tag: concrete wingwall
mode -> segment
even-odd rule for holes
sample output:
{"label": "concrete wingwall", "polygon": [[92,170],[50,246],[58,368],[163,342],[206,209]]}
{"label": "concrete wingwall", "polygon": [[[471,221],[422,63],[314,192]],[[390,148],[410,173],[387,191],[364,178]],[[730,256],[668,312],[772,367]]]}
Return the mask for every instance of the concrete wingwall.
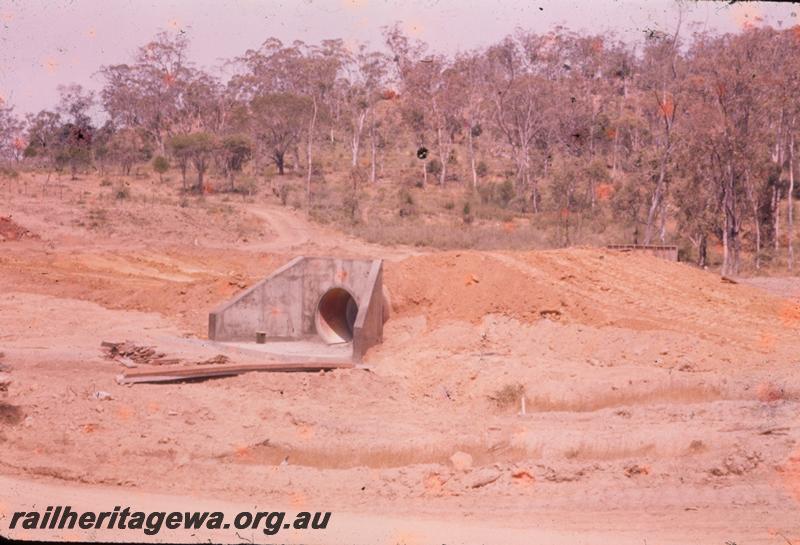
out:
{"label": "concrete wingwall", "polygon": [[378,260],[372,262],[369,273],[366,288],[368,292],[364,310],[359,304],[359,311],[355,322],[353,344],[353,352],[355,361],[359,361],[370,347],[381,342],[384,322],[384,311],[383,306],[388,303],[384,301],[382,285],[382,262]]}
{"label": "concrete wingwall", "polygon": [[316,334],[314,317],[321,297],[331,288],[342,288],[352,296],[358,307],[353,332],[353,359],[359,362],[368,348],[382,340],[383,321],[382,260],[356,260],[302,256],[294,259],[259,282],[213,310],[209,315],[209,339],[219,341],[254,342],[257,330],[265,332],[270,339],[299,339]]}

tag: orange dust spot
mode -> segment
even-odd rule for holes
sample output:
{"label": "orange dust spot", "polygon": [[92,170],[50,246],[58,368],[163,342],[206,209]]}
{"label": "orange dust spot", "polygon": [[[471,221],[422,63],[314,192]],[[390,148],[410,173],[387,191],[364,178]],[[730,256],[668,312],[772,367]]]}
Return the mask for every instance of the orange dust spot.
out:
{"label": "orange dust spot", "polygon": [[239,446],[235,447],[234,454],[235,458],[242,460],[249,460],[253,458],[252,448],[244,444]]}
{"label": "orange dust spot", "polygon": [[398,529],[394,531],[387,541],[387,545],[421,545],[423,542],[419,536],[411,531],[401,530]]}
{"label": "orange dust spot", "polygon": [[512,478],[514,483],[525,485],[532,485],[535,481],[535,477],[529,472],[525,470],[520,470],[512,473]]}
{"label": "orange dust spot", "polygon": [[282,310],[281,309],[277,307],[273,307],[270,311],[270,314],[274,316],[280,315],[282,312]]}
{"label": "orange dust spot", "polygon": [[757,5],[745,5],[740,3],[733,6],[731,10],[731,15],[735,22],[741,29],[746,30],[755,27],[755,23],[762,21],[763,17],[761,10]]}
{"label": "orange dust spot", "polygon": [[295,509],[302,509],[307,505],[308,501],[308,497],[302,492],[297,491],[292,493],[289,498],[289,502],[291,506]]}
{"label": "orange dust spot", "polygon": [[784,399],[784,389],[775,384],[768,382],[761,382],[756,388],[756,396],[759,401],[763,403],[772,403]]}
{"label": "orange dust spot", "polygon": [[778,315],[782,323],[786,326],[796,326],[800,321],[800,306],[794,305],[788,302],[782,302],[778,309]]}
{"label": "orange dust spot", "polygon": [[601,183],[596,186],[595,190],[595,194],[597,199],[603,201],[610,199],[614,192],[614,188],[612,184],[608,183]]}
{"label": "orange dust spot", "polygon": [[470,286],[468,285],[476,284],[480,282],[479,278],[474,274],[470,274],[470,275],[465,276],[465,285]]}
{"label": "orange dust spot", "polygon": [[430,473],[424,477],[423,482],[424,490],[426,494],[435,495],[440,495],[444,493],[443,487],[446,481],[443,477],[438,474],[434,473]]}
{"label": "orange dust spot", "polygon": [[83,424],[82,430],[84,433],[89,434],[93,433],[99,429],[98,425],[94,423],[89,423],[84,425]]}
{"label": "orange dust spot", "polygon": [[53,74],[58,70],[59,64],[54,58],[51,57],[46,59],[42,62],[42,66],[48,73]]}
{"label": "orange dust spot", "polygon": [[763,351],[771,352],[774,351],[777,337],[773,333],[766,331],[762,331],[759,336],[758,343],[758,347]]}
{"label": "orange dust spot", "polygon": [[663,98],[659,100],[658,106],[661,114],[665,119],[669,119],[672,117],[674,110],[674,102],[672,96],[669,94],[665,94]]}
{"label": "orange dust spot", "polygon": [[96,37],[96,31],[94,28],[90,28],[87,32],[87,37],[91,39],[97,38]]}
{"label": "orange dust spot", "polygon": [[160,410],[160,405],[154,402],[149,402],[147,405],[147,410],[148,414],[152,415],[158,413]]}
{"label": "orange dust spot", "polygon": [[790,455],[784,464],[778,468],[778,471],[783,485],[792,496],[797,503],[800,504],[800,449],[795,449]]}
{"label": "orange dust spot", "polygon": [[503,228],[504,232],[508,233],[512,233],[516,231],[517,227],[515,223],[512,221],[508,221],[503,223]]}
{"label": "orange dust spot", "polygon": [[296,429],[296,435],[302,439],[307,440],[311,439],[315,435],[315,431],[312,425],[306,424],[299,424]]}
{"label": "orange dust spot", "polygon": [[726,95],[727,86],[722,82],[716,82],[715,86],[717,93],[720,98],[724,98]]}
{"label": "orange dust spot", "polygon": [[129,406],[125,405],[121,405],[121,406],[117,408],[116,417],[120,420],[126,421],[130,419],[134,416],[134,410]]}
{"label": "orange dust spot", "polygon": [[419,21],[404,21],[403,26],[407,34],[414,36],[419,36],[424,30],[424,25]]}
{"label": "orange dust spot", "polygon": [[609,140],[613,140],[617,135],[617,129],[613,127],[610,127],[605,130],[605,134],[606,136]]}

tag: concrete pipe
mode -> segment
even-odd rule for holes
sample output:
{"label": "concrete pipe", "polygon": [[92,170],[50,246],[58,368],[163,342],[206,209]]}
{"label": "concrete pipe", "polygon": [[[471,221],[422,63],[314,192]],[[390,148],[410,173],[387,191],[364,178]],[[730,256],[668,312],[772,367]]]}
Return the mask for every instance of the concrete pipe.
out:
{"label": "concrete pipe", "polygon": [[315,324],[317,333],[328,344],[346,343],[352,341],[355,321],[358,311],[358,306],[352,295],[347,290],[340,288],[331,288],[320,298],[315,315]]}

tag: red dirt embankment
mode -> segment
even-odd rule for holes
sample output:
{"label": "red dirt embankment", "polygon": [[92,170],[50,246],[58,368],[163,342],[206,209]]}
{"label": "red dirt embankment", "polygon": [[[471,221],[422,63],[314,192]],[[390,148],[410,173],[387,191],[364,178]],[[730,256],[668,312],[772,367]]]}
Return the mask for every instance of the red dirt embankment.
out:
{"label": "red dirt embankment", "polygon": [[387,263],[385,281],[391,290],[394,309],[398,316],[425,314],[430,328],[452,320],[477,323],[487,314],[502,314],[527,323],[547,319],[599,327],[612,326],[636,330],[672,330],[712,338],[734,339],[751,347],[770,339],[776,340],[793,335],[800,318],[800,307],[785,299],[765,296],[764,292],[748,286],[723,282],[718,275],[689,266],[646,256],[635,256],[599,249],[570,249],[553,251],[488,253],[468,252],[450,252],[409,258],[399,263]]}

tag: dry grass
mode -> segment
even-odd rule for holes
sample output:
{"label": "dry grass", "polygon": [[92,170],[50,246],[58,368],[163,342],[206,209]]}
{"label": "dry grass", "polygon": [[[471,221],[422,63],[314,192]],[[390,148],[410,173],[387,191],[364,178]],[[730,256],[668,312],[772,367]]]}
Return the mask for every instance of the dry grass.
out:
{"label": "dry grass", "polygon": [[519,405],[521,399],[525,392],[525,386],[519,383],[515,383],[513,384],[508,384],[488,396],[488,398],[497,408],[504,409],[511,407],[515,407]]}
{"label": "dry grass", "polygon": [[757,401],[761,403],[773,403],[785,401],[793,402],[800,401],[800,392],[787,389],[769,382],[764,382],[744,390],[720,387],[715,385],[670,382],[666,384],[645,390],[633,388],[606,390],[596,393],[578,393],[560,398],[554,398],[550,395],[530,395],[526,397],[527,411],[532,412],[588,412],[625,406],[669,404],[689,404],[719,401]]}
{"label": "dry grass", "polygon": [[500,224],[479,224],[465,225],[462,221],[452,222],[413,220],[398,220],[386,222],[378,221],[366,224],[358,224],[349,230],[355,235],[369,242],[386,245],[403,245],[419,247],[429,247],[448,250],[457,249],[498,250],[503,249],[522,250],[538,248],[550,248],[554,245],[542,235],[544,234],[527,224],[512,229]]}
{"label": "dry grass", "polygon": [[452,454],[459,451],[472,455],[474,465],[480,466],[498,462],[516,462],[540,457],[540,452],[504,443],[489,445],[482,443],[474,443],[389,446],[381,445],[362,448],[349,445],[332,445],[324,447],[298,447],[287,445],[258,444],[235,452],[224,457],[240,462],[269,465],[278,465],[288,456],[288,464],[325,469],[345,469],[357,467],[382,468],[402,467],[420,464],[436,464],[447,465]]}
{"label": "dry grass", "polygon": [[613,445],[600,445],[595,442],[581,442],[581,443],[566,449],[563,454],[565,459],[582,461],[589,460],[601,460],[605,461],[635,458],[650,455],[656,450],[656,446],[651,443],[634,446],[626,446],[617,444]]}
{"label": "dry grass", "polygon": [[707,385],[684,385],[668,384],[647,390],[620,389],[614,390],[608,390],[594,394],[585,393],[559,399],[555,399],[548,395],[527,397],[527,411],[532,412],[590,412],[615,407],[636,405],[675,404],[685,404],[716,401],[726,399],[736,399],[736,396],[725,396],[718,387]]}

